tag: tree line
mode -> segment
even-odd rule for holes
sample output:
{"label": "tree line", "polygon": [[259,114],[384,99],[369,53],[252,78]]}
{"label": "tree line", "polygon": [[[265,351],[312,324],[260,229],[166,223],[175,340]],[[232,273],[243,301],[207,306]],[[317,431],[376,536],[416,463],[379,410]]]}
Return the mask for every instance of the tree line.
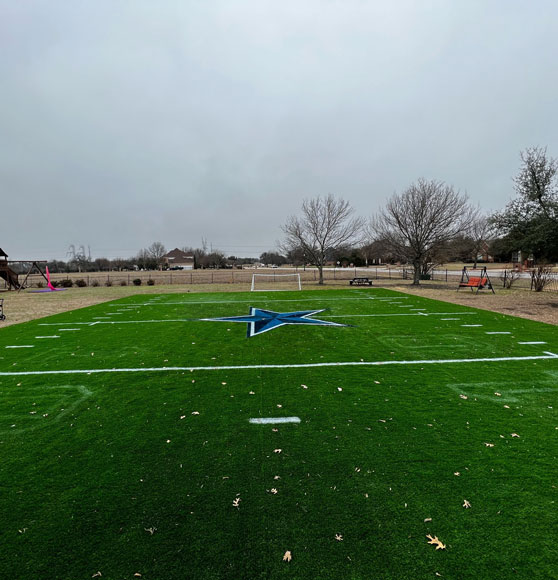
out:
{"label": "tree line", "polygon": [[[196,268],[225,268],[257,263],[274,266],[289,264],[296,266],[312,265],[319,270],[319,283],[323,285],[323,269],[326,264],[364,266],[380,260],[384,263],[403,263],[412,266],[414,285],[428,277],[434,267],[449,260],[472,262],[476,268],[478,256],[491,255],[495,261],[510,262],[513,253],[520,252],[540,264],[558,261],[558,161],[548,155],[546,148],[532,147],[520,152],[521,164],[518,174],[513,178],[515,197],[500,211],[490,215],[483,213],[480,208],[472,205],[467,195],[442,181],[420,178],[400,193],[395,193],[378,213],[367,220],[355,213],[349,202],[331,195],[304,200],[299,213],[290,217],[282,227],[284,237],[278,249],[262,253],[259,258],[227,256],[219,250],[215,250],[203,240],[200,248],[182,247],[183,251],[194,256]],[[54,260],[47,263],[52,272],[131,270],[151,270],[164,268],[163,256],[168,252],[162,242],[155,242],[129,258],[99,258],[92,260],[81,245],[79,252],[74,251],[67,262]]]}
{"label": "tree line", "polygon": [[355,217],[349,202],[330,195],[304,201],[299,215],[290,217],[282,229],[285,235],[282,248],[286,255],[300,254],[305,261],[316,266],[320,272],[319,283],[323,285],[323,266],[344,246],[358,247],[364,259],[377,258],[409,264],[413,271],[413,284],[419,284],[421,279],[425,279],[436,265],[449,260],[472,261],[475,268],[480,254],[491,254],[496,260],[511,261],[512,252],[530,256],[540,264],[558,260],[558,161],[548,156],[546,148],[533,147],[521,152],[521,168],[514,180],[516,197],[500,212],[490,215],[483,214],[480,208],[472,205],[467,196],[444,182],[421,178],[399,194],[395,193],[381,210],[367,222],[361,217]]}

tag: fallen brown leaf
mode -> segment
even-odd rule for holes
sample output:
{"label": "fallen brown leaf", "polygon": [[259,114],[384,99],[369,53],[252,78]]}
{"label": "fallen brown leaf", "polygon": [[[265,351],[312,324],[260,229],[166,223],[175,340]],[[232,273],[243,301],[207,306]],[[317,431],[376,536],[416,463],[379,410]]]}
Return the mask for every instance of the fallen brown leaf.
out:
{"label": "fallen brown leaf", "polygon": [[292,555],[290,551],[286,551],[283,557],[283,561],[285,561],[290,562],[292,559]]}
{"label": "fallen brown leaf", "polygon": [[429,534],[425,536],[430,540],[427,544],[435,545],[437,550],[441,549],[445,549],[447,547],[435,536],[433,537]]}
{"label": "fallen brown leaf", "polygon": [[469,501],[465,499],[462,507],[466,509],[471,508],[471,505]]}
{"label": "fallen brown leaf", "polygon": [[340,534],[336,534],[335,537],[336,540],[339,541],[343,541],[343,536]]}

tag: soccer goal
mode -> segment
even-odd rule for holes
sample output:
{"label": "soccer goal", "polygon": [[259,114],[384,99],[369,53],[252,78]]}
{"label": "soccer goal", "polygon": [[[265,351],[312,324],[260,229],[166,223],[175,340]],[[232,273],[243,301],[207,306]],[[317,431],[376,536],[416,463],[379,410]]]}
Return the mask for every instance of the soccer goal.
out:
{"label": "soccer goal", "polygon": [[289,274],[253,274],[251,286],[251,291],[279,291],[302,290],[300,275],[299,273],[293,273]]}

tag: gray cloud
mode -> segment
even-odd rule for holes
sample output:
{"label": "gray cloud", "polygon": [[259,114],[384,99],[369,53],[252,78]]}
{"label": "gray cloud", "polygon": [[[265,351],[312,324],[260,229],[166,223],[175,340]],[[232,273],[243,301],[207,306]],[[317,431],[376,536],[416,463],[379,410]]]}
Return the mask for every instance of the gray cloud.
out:
{"label": "gray cloud", "polygon": [[15,2],[0,0],[0,72],[3,84],[0,100],[0,175],[2,219],[0,245],[14,258],[63,258],[70,243],[90,245],[94,256],[128,256],[158,239],[168,246],[199,245],[203,236],[228,254],[256,255],[274,246],[286,217],[299,209],[302,198],[331,193],[347,198],[362,215],[371,215],[389,196],[422,176],[448,181],[488,210],[501,208],[513,194],[511,178],[519,166],[519,151],[530,145],[548,145],[550,154],[558,156],[555,122],[558,5],[552,2],[430,1],[371,2],[362,0],[269,2],[260,0],[176,1]]}

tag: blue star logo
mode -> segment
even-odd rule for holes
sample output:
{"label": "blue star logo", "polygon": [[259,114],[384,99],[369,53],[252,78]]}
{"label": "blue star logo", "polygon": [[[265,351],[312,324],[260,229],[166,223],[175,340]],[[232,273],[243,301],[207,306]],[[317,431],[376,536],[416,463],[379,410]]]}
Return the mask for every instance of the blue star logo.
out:
{"label": "blue star logo", "polygon": [[323,320],[308,318],[311,316],[324,311],[324,309],[319,310],[290,312],[283,313],[251,307],[249,315],[243,316],[201,319],[207,321],[243,322],[248,324],[247,331],[247,337],[252,337],[267,332],[284,325],[291,324],[296,325],[331,326],[342,327],[348,325]]}

